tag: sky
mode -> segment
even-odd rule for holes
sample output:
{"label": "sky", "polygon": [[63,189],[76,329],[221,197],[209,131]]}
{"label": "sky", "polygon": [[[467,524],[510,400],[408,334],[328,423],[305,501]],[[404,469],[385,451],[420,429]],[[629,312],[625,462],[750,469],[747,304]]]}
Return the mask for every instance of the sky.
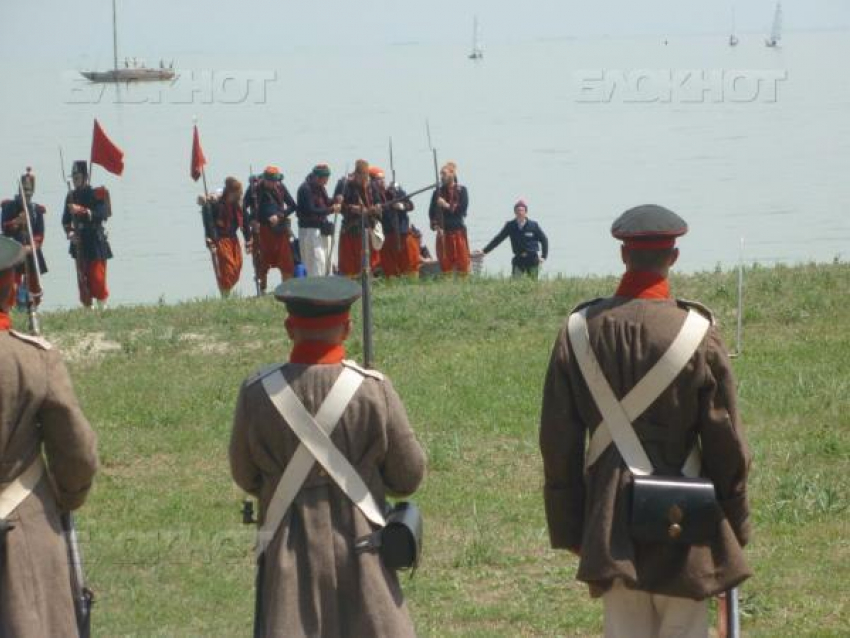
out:
{"label": "sky", "polygon": [[[580,0],[526,0],[522,2],[471,0],[326,0],[319,2],[259,0],[118,0],[120,47],[125,54],[167,59],[212,50],[252,53],[275,52],[297,46],[318,46],[324,43],[344,46],[413,43],[464,43],[470,40],[472,17],[478,14],[487,47],[509,42],[576,37],[650,35],[670,36],[729,32],[734,8],[739,31],[766,33],[771,23],[775,0]],[[0,0],[0,64],[18,63],[21,56],[54,58],[71,64],[87,57],[107,58],[111,56],[111,0]],[[785,30],[850,29],[850,0],[784,0]],[[33,32],[38,46],[22,48],[19,33]]]}

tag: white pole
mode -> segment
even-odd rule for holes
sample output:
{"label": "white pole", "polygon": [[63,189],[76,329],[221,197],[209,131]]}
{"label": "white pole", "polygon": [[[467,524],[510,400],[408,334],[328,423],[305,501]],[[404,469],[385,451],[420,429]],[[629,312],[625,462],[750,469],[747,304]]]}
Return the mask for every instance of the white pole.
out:
{"label": "white pole", "polygon": [[740,239],[740,249],[738,271],[738,294],[737,317],[736,355],[740,356],[742,352],[743,313],[743,289],[744,281],[743,277],[744,259],[744,238]]}

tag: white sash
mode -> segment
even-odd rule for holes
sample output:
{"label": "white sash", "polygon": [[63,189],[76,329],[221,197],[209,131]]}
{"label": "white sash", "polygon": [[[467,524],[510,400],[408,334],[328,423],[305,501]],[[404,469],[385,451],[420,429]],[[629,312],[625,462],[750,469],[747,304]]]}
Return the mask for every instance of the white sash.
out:
{"label": "white sash", "polygon": [[[590,344],[586,319],[587,307],[569,316],[568,332],[579,367],[603,419],[596,429],[588,447],[586,467],[590,467],[613,441],[631,471],[637,475],[652,475],[653,467],[632,426],[632,422],[648,409],[679,375],[698,348],[711,323],[698,312],[690,310],[681,330],[667,351],[655,365],[632,389],[622,401],[618,401],[606,379]],[[699,448],[695,446],[691,451],[682,471],[687,476],[698,476],[700,468]]]}
{"label": "white sash", "polygon": [[316,414],[314,419],[294,393],[280,370],[266,376],[262,381],[265,391],[280,414],[299,439],[301,443],[283,473],[267,510],[264,524],[258,533],[257,554],[262,553],[271,541],[313,466],[314,462],[318,462],[339,487],[374,525],[382,526],[386,523],[381,509],[361,477],[331,441],[330,436],[363,381],[363,375],[353,369],[345,367]]}

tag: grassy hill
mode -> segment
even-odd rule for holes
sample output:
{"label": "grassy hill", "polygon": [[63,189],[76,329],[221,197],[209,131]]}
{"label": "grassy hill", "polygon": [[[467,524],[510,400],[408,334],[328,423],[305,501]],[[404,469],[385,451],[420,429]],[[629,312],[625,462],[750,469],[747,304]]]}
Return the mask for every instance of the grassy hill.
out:
{"label": "grassy hill", "polygon": [[[168,307],[116,308],[104,314],[76,311],[45,315],[44,333],[65,351],[85,410],[99,434],[103,467],[88,505],[79,516],[90,581],[96,591],[95,634],[103,636],[250,636],[253,598],[252,530],[240,525],[241,494],[229,479],[226,451],[235,396],[242,378],[261,366],[288,357],[283,308],[269,298],[194,302]],[[413,580],[402,579],[419,632],[424,636],[538,636],[599,635],[602,609],[574,579],[575,558],[549,549],[541,497],[541,470],[537,434],[542,382],[553,340],[568,311],[580,300],[612,293],[614,279],[590,278],[534,282],[484,279],[375,286],[375,343],[377,366],[394,380],[429,456],[429,476],[417,497],[426,518],[425,562]],[[850,485],[850,265],[832,265],[747,270],[744,355],[736,360],[743,414],[754,455],[752,482],[754,533],[749,555],[757,576],[742,588],[745,634],[752,636],[848,635],[850,631],[850,518],[848,492]],[[734,345],[736,286],[734,273],[707,273],[673,278],[676,295],[701,300],[716,311],[729,345]],[[360,340],[349,342],[351,358],[360,358]]]}

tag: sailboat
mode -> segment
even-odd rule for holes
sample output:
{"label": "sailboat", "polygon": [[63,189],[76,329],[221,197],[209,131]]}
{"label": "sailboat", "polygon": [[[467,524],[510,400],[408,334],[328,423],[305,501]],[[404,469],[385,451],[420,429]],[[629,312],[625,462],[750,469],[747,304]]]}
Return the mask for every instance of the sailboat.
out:
{"label": "sailboat", "polygon": [[732,13],[732,29],[729,38],[729,46],[734,47],[738,45],[739,39],[736,33],[737,29],[736,30],[735,10],[733,6]]}
{"label": "sailboat", "polygon": [[778,46],[781,39],[781,33],[783,17],[781,2],[777,2],[770,36],[765,43],[767,47],[773,48]]}
{"label": "sailboat", "polygon": [[173,63],[167,67],[161,62],[159,68],[147,68],[144,63],[138,64],[134,58],[131,65],[130,59],[125,59],[124,66],[119,68],[118,56],[117,17],[116,0],[112,0],[113,34],[113,69],[106,71],[80,71],[82,76],[94,83],[115,83],[149,81],[170,81],[176,76],[173,67]]}
{"label": "sailboat", "polygon": [[472,50],[468,57],[473,60],[483,59],[484,55],[483,46],[480,40],[480,32],[477,15],[474,17],[473,32],[473,37]]}

